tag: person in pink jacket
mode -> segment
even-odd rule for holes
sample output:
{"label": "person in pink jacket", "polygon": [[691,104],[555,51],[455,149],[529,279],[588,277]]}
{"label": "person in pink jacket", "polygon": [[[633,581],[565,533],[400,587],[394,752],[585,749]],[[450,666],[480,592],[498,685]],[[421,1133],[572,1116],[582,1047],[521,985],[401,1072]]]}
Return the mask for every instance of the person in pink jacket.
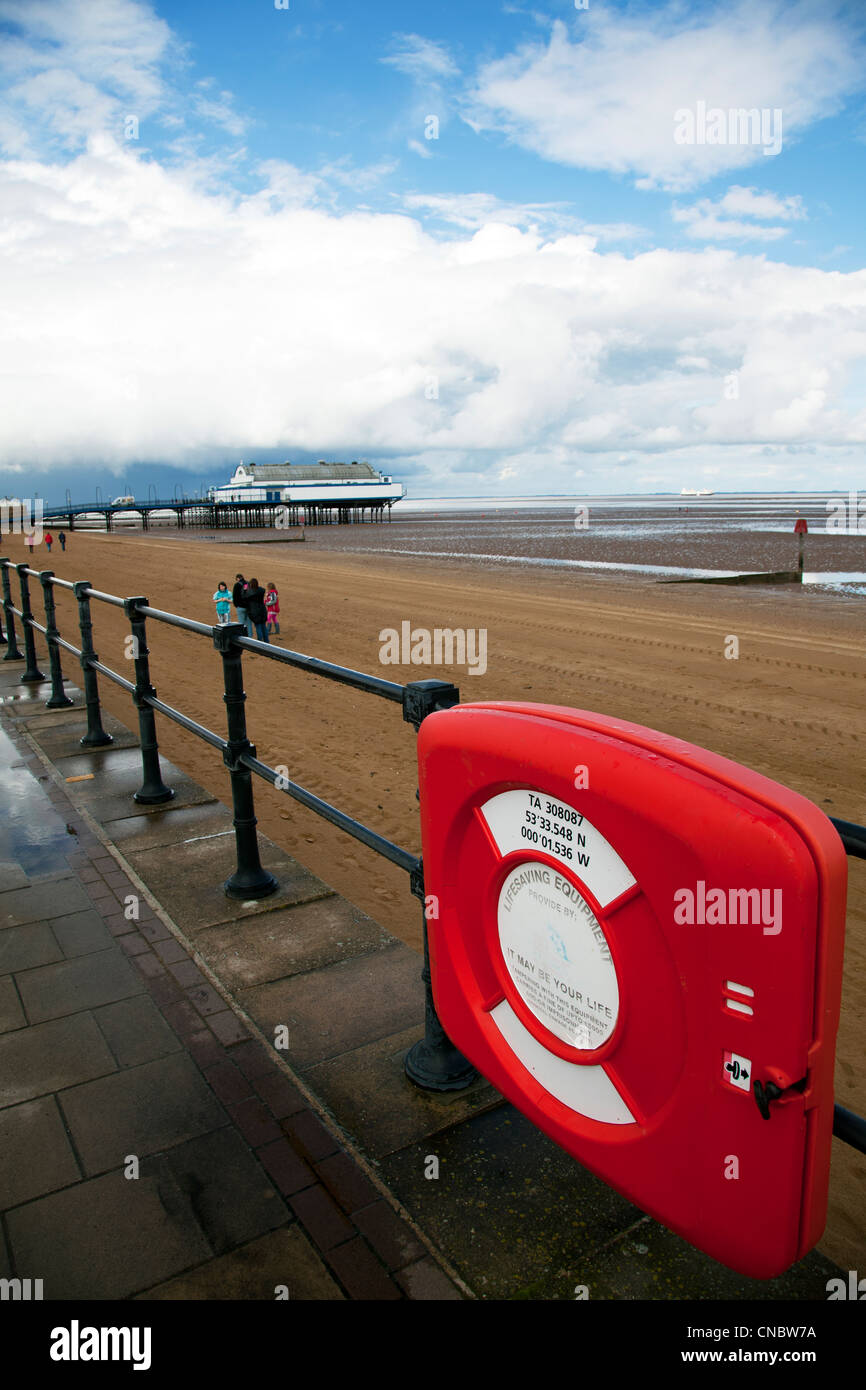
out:
{"label": "person in pink jacket", "polygon": [[273,630],[277,636],[280,632],[279,617],[280,608],[278,592],[273,582],[268,582],[264,600],[267,613],[267,626],[268,632]]}

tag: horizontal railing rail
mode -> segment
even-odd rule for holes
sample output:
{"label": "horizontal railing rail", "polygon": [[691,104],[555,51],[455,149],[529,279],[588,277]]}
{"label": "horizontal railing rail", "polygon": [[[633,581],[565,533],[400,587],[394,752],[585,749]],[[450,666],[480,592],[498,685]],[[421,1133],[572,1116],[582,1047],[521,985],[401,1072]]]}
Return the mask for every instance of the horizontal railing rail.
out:
{"label": "horizontal railing rail", "polygon": [[835,818],[830,816],[831,822],[839,834],[848,855],[852,857],[866,858],[866,827]]}
{"label": "horizontal railing rail", "polygon": [[[220,751],[231,776],[237,867],[223,887],[229,897],[262,898],[279,888],[273,876],[260,863],[250,775],[255,775],[408,873],[412,895],[424,902],[423,860],[383,836],[259,759],[246,731],[242,666],[244,651],[400,704],[404,719],[417,729],[430,713],[459,703],[459,691],[447,681],[421,680],[404,685],[249,637],[241,624],[210,625],[151,606],[145,597],[124,598],[96,589],[85,581],[73,582],[0,558],[7,630],[5,660],[26,660],[22,681],[36,683],[46,679],[36,664],[34,630],[45,636],[51,663],[51,707],[71,704],[63,689],[60,649],[77,656],[83,671],[88,729],[80,744],[88,748],[109,745],[114,740],[103,730],[96,675],[102,675],[129,693],[138,710],[143,782],[134,799],[144,804],[162,804],[175,795],[162,781],[154,717],[155,711]],[[148,619],[210,639],[222,659],[229,737],[224,737],[160,699],[150,680],[145,628]],[[429,1089],[456,1090],[475,1079],[475,1070],[450,1043],[437,1017],[431,990],[425,916],[424,929],[425,1037],[407,1054],[406,1069],[411,1078]],[[130,620],[136,681],[132,682],[100,660],[92,645],[91,600],[122,609]],[[79,605],[80,648],[62,637],[56,628],[53,589],[58,587],[73,593]],[[844,1142],[866,1154],[866,1119],[836,1104],[833,1133]],[[866,827],[837,818],[830,818],[849,857],[866,858]],[[36,621],[30,607],[29,579],[40,580],[45,604],[45,624]],[[12,602],[9,574],[14,569],[20,578],[20,608]],[[25,646],[24,658],[18,650],[14,619],[21,620]]]}

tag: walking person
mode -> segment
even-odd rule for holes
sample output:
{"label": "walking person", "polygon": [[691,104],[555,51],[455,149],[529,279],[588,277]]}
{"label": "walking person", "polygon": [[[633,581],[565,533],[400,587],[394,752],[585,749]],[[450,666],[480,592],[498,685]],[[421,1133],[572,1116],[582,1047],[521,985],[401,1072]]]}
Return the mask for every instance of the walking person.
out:
{"label": "walking person", "polygon": [[25,535],[25,539],[27,547],[31,555],[34,553],[34,549],[35,533],[30,532]]}
{"label": "walking person", "polygon": [[255,634],[261,642],[270,643],[267,628],[267,610],[265,606],[265,591],[259,586],[257,578],[253,577],[249,580],[246,592],[246,600],[248,620],[255,628]]}
{"label": "walking person", "polygon": [[50,531],[45,533],[44,539],[48,554],[50,553],[53,542],[53,537]]}
{"label": "walking person", "polygon": [[65,553],[66,543],[66,539],[67,539],[65,531],[61,530],[58,535],[58,539],[61,547],[61,551]]}
{"label": "walking person", "polygon": [[264,600],[267,613],[267,625],[269,634],[272,629],[277,636],[280,632],[279,617],[280,610],[278,590],[271,580],[267,587]]}
{"label": "walking person", "polygon": [[217,590],[213,595],[213,601],[215,602],[218,621],[219,626],[229,624],[230,608],[232,596],[224,581],[220,581]]}
{"label": "walking person", "polygon": [[247,614],[246,599],[247,585],[243,575],[238,573],[232,592],[232,601],[236,609],[237,621],[243,625],[248,635],[252,635],[250,631],[250,626]]}

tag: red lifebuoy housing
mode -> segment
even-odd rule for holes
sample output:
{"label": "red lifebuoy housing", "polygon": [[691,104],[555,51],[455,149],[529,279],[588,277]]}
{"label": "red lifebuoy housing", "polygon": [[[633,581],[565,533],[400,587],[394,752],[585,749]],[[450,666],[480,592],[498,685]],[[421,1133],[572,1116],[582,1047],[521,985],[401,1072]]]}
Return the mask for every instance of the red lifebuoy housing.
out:
{"label": "red lifebuoy housing", "polygon": [[421,725],[418,744],[423,850],[432,984],[439,1018],[454,1043],[502,1093],[575,1158],[688,1241],[745,1275],[772,1278],[802,1256],[819,1238],[825,1222],[833,1109],[833,1061],[840,1002],[847,866],[839,835],[821,811],[805,798],[733,762],[659,732],[584,711],[541,705],[475,703],[432,714]]}

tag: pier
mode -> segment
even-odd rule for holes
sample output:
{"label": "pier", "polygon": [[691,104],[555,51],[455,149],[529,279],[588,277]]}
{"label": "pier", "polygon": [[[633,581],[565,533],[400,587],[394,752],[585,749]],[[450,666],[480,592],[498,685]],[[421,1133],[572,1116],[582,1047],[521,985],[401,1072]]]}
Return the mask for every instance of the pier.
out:
{"label": "pier", "polygon": [[[120,524],[136,524],[130,519],[137,515],[144,531],[161,522],[181,529],[202,528],[229,530],[272,528],[279,530],[305,525],[309,526],[382,522],[391,519],[391,501],[367,500],[361,497],[349,503],[344,501],[277,502],[273,501],[218,502],[209,500],[189,499],[128,504],[108,504],[100,502],[45,508],[42,514],[43,526],[51,525],[73,531],[78,523],[98,517],[104,521],[106,531],[110,532]],[[174,520],[165,521],[169,514]]]}

